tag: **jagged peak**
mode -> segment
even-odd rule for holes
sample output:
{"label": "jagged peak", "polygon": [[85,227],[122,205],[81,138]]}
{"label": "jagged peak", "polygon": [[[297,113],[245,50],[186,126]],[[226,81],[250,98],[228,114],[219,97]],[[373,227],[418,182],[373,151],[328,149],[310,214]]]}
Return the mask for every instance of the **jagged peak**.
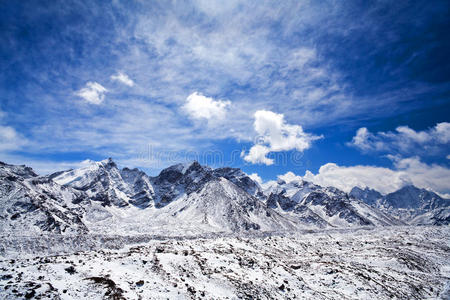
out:
{"label": "jagged peak", "polygon": [[143,171],[137,168],[131,168],[133,169],[126,167],[122,168],[122,171],[127,172],[143,173]]}
{"label": "jagged peak", "polygon": [[116,163],[115,163],[111,157],[108,158],[98,162],[97,163],[102,166],[107,167],[117,167]]}
{"label": "jagged peak", "polygon": [[411,184],[407,184],[409,185],[406,185],[394,192],[389,194],[388,195],[407,193],[412,194],[416,194],[421,193],[428,194],[428,195],[440,198],[442,198],[442,197],[433,191],[429,189],[424,188],[420,188],[415,186]]}
{"label": "jagged peak", "polygon": [[[38,175],[32,168],[25,165],[14,165],[1,162],[0,167],[3,171],[0,171],[0,175],[5,172],[8,173],[12,173],[19,176],[26,178],[33,177],[37,177]],[[7,174],[2,174],[5,175]]]}
{"label": "jagged peak", "polygon": [[202,166],[198,161],[194,160],[189,162],[183,163],[178,163],[170,166],[162,170],[158,176],[164,175],[165,173],[174,172],[180,173],[183,174],[189,173],[194,170],[209,170],[209,167],[205,166]]}
{"label": "jagged peak", "polygon": [[202,170],[206,169],[206,166],[202,166],[198,161],[195,160],[190,162],[182,164],[183,166],[182,173],[184,174],[190,172],[188,171],[198,170]]}
{"label": "jagged peak", "polygon": [[376,190],[367,186],[362,187],[360,186],[354,186],[349,193],[351,195],[353,194],[368,193],[380,194],[382,196],[383,194]]}

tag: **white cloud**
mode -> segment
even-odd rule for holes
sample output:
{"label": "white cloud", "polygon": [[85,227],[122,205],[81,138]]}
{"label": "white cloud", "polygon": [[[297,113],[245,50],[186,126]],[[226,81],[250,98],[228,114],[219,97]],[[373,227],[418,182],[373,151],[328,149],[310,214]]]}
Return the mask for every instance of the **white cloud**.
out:
{"label": "white cloud", "polygon": [[227,111],[227,107],[232,103],[230,101],[216,100],[210,97],[207,97],[197,91],[188,96],[185,103],[182,108],[191,118],[196,119],[205,119],[209,120],[214,119],[223,119]]}
{"label": "white cloud", "polygon": [[[167,13],[159,14],[158,18],[140,16],[132,34],[139,44],[131,47],[130,55],[120,56],[122,62],[118,65],[127,68],[133,66],[133,75],[142,83],[134,92],[163,101],[171,102],[175,99],[183,99],[181,95],[194,88],[208,95],[226,94],[233,103],[252,107],[252,111],[265,108],[282,112],[289,118],[301,118],[303,125],[314,125],[332,120],[341,119],[360,112],[349,105],[352,97],[348,96],[341,81],[341,74],[319,55],[313,43],[307,38],[291,47],[281,47],[273,37],[280,35],[286,37],[305,29],[306,21],[314,23],[318,21],[308,13],[305,5],[301,3],[281,5],[271,8],[264,5],[244,4],[240,3],[236,6],[226,3],[225,8],[216,4],[200,5],[200,9],[206,14],[199,23],[194,25],[181,16],[192,9],[191,4],[186,7],[179,3]],[[251,135],[246,126],[239,126],[243,121],[241,114],[227,114],[227,124],[232,124],[236,132],[233,136]],[[267,19],[279,21],[281,27],[275,33],[269,23],[260,21]],[[148,51],[158,56],[156,59],[149,59]],[[279,95],[283,95],[283,101],[279,101]],[[123,36],[129,40],[129,33]]]}
{"label": "white cloud", "polygon": [[296,49],[292,54],[292,56],[290,62],[291,66],[293,66],[299,68],[303,68],[307,63],[312,62],[316,59],[316,52],[314,48],[310,48],[302,47],[303,48]]}
{"label": "white cloud", "polygon": [[278,178],[286,182],[287,183],[294,181],[298,181],[303,179],[301,178],[303,177],[295,175],[293,172],[289,171],[283,175],[279,175]]}
{"label": "white cloud", "polygon": [[254,181],[261,185],[263,182],[261,177],[256,173],[251,173],[253,174],[248,175],[250,179],[251,178]]}
{"label": "white cloud", "polygon": [[446,122],[442,122],[444,123],[439,123],[435,126],[434,131],[435,135],[440,142],[443,143],[449,143],[450,141],[450,123]]}
{"label": "white cloud", "polygon": [[130,87],[133,87],[134,85],[134,81],[128,77],[125,73],[119,72],[116,74],[111,76],[110,78],[113,80],[118,81]]}
{"label": "white cloud", "polygon": [[15,150],[20,148],[27,143],[26,139],[16,131],[13,127],[7,126],[1,126],[0,124],[0,151],[11,150]]}
{"label": "white cloud", "polygon": [[[323,30],[311,32],[311,28],[334,30],[340,26],[324,26],[332,20],[341,22],[339,11],[328,5],[331,14],[316,14],[323,10],[300,1],[278,3],[270,6],[249,2],[240,2],[234,7],[229,0],[219,5],[204,0],[206,14],[200,13],[191,3],[169,2],[164,5],[155,5],[149,1],[133,13],[132,24],[114,24],[113,36],[104,46],[110,47],[109,65],[101,64],[92,69],[80,64],[67,65],[65,72],[74,76],[60,76],[58,80],[65,88],[73,85],[71,78],[107,78],[120,69],[129,75],[136,83],[131,94],[123,94],[120,102],[108,93],[108,107],[99,114],[83,106],[72,107],[62,100],[59,88],[49,92],[39,89],[26,89],[30,103],[20,112],[22,120],[33,120],[36,125],[26,136],[35,141],[37,151],[48,152],[67,151],[75,148],[79,151],[87,151],[102,155],[107,151],[115,158],[119,156],[133,157],[150,144],[160,150],[208,148],[211,140],[231,138],[250,141],[254,133],[252,113],[260,108],[284,113],[286,120],[301,120],[301,125],[307,128],[332,125],[337,127],[344,120],[358,120],[358,116],[367,117],[369,111],[372,118],[410,109],[409,105],[396,105],[410,98],[412,86],[399,92],[391,91],[387,95],[365,98],[353,96],[351,85],[346,85],[346,78],[324,54],[328,51],[318,51],[314,36]],[[182,106],[188,94],[199,90],[205,95],[218,95],[232,101],[233,111],[213,130],[208,126],[189,126],[172,106]],[[77,26],[76,33],[96,41],[97,35],[83,26]],[[97,57],[104,58],[104,47],[93,46],[90,63]],[[105,92],[93,92],[93,99],[104,100]],[[35,111],[50,111],[58,113],[36,115]],[[393,106],[393,110],[373,109],[388,105]],[[295,39],[301,35],[302,39],[290,44],[282,42]],[[75,28],[62,28],[70,36]],[[52,73],[43,68],[42,75],[47,76]],[[73,98],[73,91],[64,93]]]}
{"label": "white cloud", "polygon": [[102,103],[104,99],[105,95],[104,95],[108,90],[100,84],[96,82],[87,82],[86,87],[83,88],[76,92],[76,95],[82,98],[88,102],[94,104],[98,105]]}
{"label": "white cloud", "polygon": [[422,162],[416,157],[400,159],[399,157],[394,160],[394,169],[380,167],[360,165],[347,167],[338,165],[334,163],[328,163],[320,167],[318,173],[314,174],[307,170],[303,178],[306,180],[322,186],[333,186],[348,192],[355,186],[372,188],[384,194],[395,191],[407,184],[412,184],[418,187],[423,188],[430,189],[443,195],[450,192],[450,187],[448,183],[448,178],[450,178],[450,169],[436,164],[429,165]]}
{"label": "white cloud", "polygon": [[395,132],[385,132],[371,133],[368,129],[364,127],[357,130],[356,134],[348,145],[355,147],[363,151],[370,151],[409,155],[413,154],[434,155],[441,153],[442,151],[448,148],[450,141],[450,123],[444,122],[436,124],[436,126],[427,130],[421,131],[416,131],[406,126],[401,126],[397,127]]}
{"label": "white cloud", "polygon": [[273,159],[268,158],[267,155],[270,152],[276,152],[293,150],[295,149],[302,152],[310,147],[312,141],[322,138],[322,136],[316,136],[311,134],[305,133],[300,125],[292,125],[285,122],[283,114],[277,114],[270,111],[260,110],[254,113],[254,128],[258,135],[257,140],[258,144],[253,145],[248,154],[244,156],[244,160],[253,163],[260,163],[270,165],[274,163]]}
{"label": "white cloud", "polygon": [[250,149],[248,154],[246,155],[241,153],[241,157],[243,157],[245,161],[247,161],[255,164],[257,163],[261,163],[267,165],[272,165],[274,162],[274,160],[267,157],[265,156],[270,153],[270,149],[268,147],[261,145],[255,145],[250,148]]}

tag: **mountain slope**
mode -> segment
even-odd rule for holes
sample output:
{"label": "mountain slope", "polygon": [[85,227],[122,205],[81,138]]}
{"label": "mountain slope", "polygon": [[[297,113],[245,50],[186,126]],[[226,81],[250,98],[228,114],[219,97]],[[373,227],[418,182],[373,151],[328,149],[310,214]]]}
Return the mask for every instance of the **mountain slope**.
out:
{"label": "mountain slope", "polygon": [[251,195],[259,198],[264,197],[262,190],[258,183],[254,181],[245,173],[241,169],[235,168],[223,167],[225,168],[218,168],[213,171],[213,175],[217,177],[222,177],[232,182],[239,187]]}
{"label": "mountain slope", "polygon": [[279,180],[275,186],[271,186],[267,193],[269,193],[267,204],[269,207],[276,208],[280,211],[294,215],[300,213],[306,213],[311,222],[319,226],[329,225],[335,227],[360,226],[377,226],[402,225],[403,223],[393,218],[377,209],[370,206],[361,201],[348,196],[346,193],[335,188],[329,187],[325,188],[302,180],[295,180],[288,182]]}
{"label": "mountain slope", "polygon": [[214,178],[197,191],[185,196],[161,209],[155,217],[158,220],[173,218],[174,222],[179,224],[199,226],[207,226],[212,228],[216,231],[228,231],[233,232],[252,229],[255,230],[278,231],[285,229],[294,229],[296,224],[268,208],[260,201],[256,198],[250,195],[233,183],[224,178]]}
{"label": "mountain slope", "polygon": [[383,198],[383,195],[377,191],[373,189],[366,187],[362,189],[358,187],[353,187],[349,194],[349,195],[366,203],[370,205],[376,205],[377,201]]}
{"label": "mountain slope", "polygon": [[395,192],[386,195],[382,200],[381,205],[385,207],[408,209],[433,210],[433,209],[450,206],[450,200],[441,198],[440,196],[433,192],[425,189],[421,189],[411,185],[408,185]]}
{"label": "mountain slope", "polygon": [[44,231],[57,233],[70,232],[112,233],[123,234],[135,233],[186,234],[198,234],[208,232],[237,232],[249,230],[268,231],[290,231],[299,229],[312,228],[404,225],[403,220],[416,225],[432,224],[436,225],[449,224],[448,201],[429,191],[408,187],[380,198],[380,194],[373,190],[354,188],[350,195],[333,187],[322,187],[303,180],[279,181],[270,184],[265,191],[245,173],[238,169],[232,168],[213,169],[195,162],[175,165],[162,170],[158,176],[150,177],[138,169],[119,169],[111,159],[92,163],[79,169],[59,172],[42,178],[25,166],[0,165],[0,199],[2,203],[0,210],[0,223],[2,232],[22,230],[34,232]]}
{"label": "mountain slope", "polygon": [[99,162],[91,162],[88,166],[78,169],[59,172],[51,175],[48,177],[57,183],[65,186],[69,186],[77,190],[85,192],[91,200],[100,202],[104,206],[111,206],[124,207],[131,204],[142,208],[150,206],[154,196],[154,192],[148,176],[144,173],[136,169],[131,170],[127,169],[119,170],[116,164],[110,158]]}
{"label": "mountain slope", "polygon": [[87,197],[83,192],[76,191],[68,187],[64,187],[57,184],[48,178],[39,176],[33,172],[31,168],[23,166],[16,166],[0,163],[0,230],[3,234],[10,233],[14,233],[27,234],[39,232],[65,233],[72,232],[87,232],[88,230],[82,221],[83,208],[79,204],[84,201]]}
{"label": "mountain slope", "polygon": [[450,219],[449,215],[450,207],[450,200],[443,198],[433,192],[410,185],[402,188],[392,193],[383,196],[379,193],[373,190],[366,188],[362,190],[356,187],[352,189],[350,195],[376,207],[386,213],[396,217],[411,225],[443,225],[450,224]]}

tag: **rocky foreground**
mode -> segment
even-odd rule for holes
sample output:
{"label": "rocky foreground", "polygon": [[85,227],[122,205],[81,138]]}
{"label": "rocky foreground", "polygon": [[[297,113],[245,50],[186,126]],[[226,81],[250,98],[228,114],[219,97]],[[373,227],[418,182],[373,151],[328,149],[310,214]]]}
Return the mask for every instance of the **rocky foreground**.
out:
{"label": "rocky foreground", "polygon": [[[153,239],[136,244],[136,239],[109,239],[105,237],[103,247],[97,243],[96,247],[104,248],[83,251],[73,250],[48,243],[43,243],[45,236],[35,238],[41,242],[23,238],[23,242],[39,244],[41,248],[23,246],[21,251],[16,248],[18,237],[10,247],[3,242],[0,264],[0,299],[26,298],[49,299],[255,299],[448,299],[450,295],[450,228],[446,226],[436,227],[401,227],[342,229],[303,232],[288,236],[273,235],[261,236],[229,236],[187,239],[179,238]],[[133,243],[124,246],[123,241]]]}

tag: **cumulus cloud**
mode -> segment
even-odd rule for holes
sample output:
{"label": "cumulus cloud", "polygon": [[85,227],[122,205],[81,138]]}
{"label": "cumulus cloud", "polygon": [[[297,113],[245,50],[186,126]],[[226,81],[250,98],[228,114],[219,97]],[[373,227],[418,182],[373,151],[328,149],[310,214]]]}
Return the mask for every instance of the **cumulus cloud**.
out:
{"label": "cumulus cloud", "polygon": [[105,94],[108,90],[100,84],[96,82],[88,82],[85,87],[76,92],[76,95],[82,98],[88,102],[94,104],[98,105],[102,103],[104,101],[105,95]]}
{"label": "cumulus cloud", "polygon": [[251,179],[261,185],[263,182],[262,178],[256,173],[251,173],[253,174],[248,175]]}
{"label": "cumulus cloud", "polygon": [[118,73],[111,76],[110,78],[115,81],[118,81],[130,87],[132,87],[134,86],[134,82],[133,80],[129,78],[129,76],[124,73],[120,72],[118,72]]}
{"label": "cumulus cloud", "polygon": [[367,128],[363,127],[357,130],[356,134],[348,145],[355,147],[363,151],[370,152],[370,151],[397,154],[410,155],[414,154],[433,155],[441,154],[444,150],[448,149],[450,141],[450,123],[444,122],[437,124],[433,127],[427,130],[421,131],[416,131],[406,126],[400,126],[396,128],[395,132],[385,132],[371,133]]}
{"label": "cumulus cloud", "polygon": [[254,113],[254,128],[258,135],[256,144],[250,148],[249,153],[243,156],[244,160],[255,164],[258,163],[268,165],[272,165],[275,161],[267,157],[268,152],[276,152],[293,150],[295,149],[302,152],[311,146],[312,141],[322,138],[322,136],[317,136],[304,132],[302,127],[299,125],[292,125],[285,122],[283,114],[278,114],[271,111],[261,110]]}
{"label": "cumulus cloud", "polygon": [[279,175],[278,178],[288,183],[293,181],[297,181],[302,180],[302,177],[294,174],[293,172],[289,171],[288,172],[282,175]]}
{"label": "cumulus cloud", "polygon": [[260,145],[255,145],[250,148],[248,155],[244,153],[246,152],[242,152],[240,156],[244,158],[244,160],[255,164],[259,163],[267,165],[272,165],[274,162],[274,160],[267,157],[267,153],[268,155],[270,151],[270,148],[266,146]]}
{"label": "cumulus cloud", "polygon": [[231,105],[231,101],[217,100],[210,97],[205,96],[198,92],[194,92],[188,96],[185,103],[182,108],[191,118],[196,119],[204,119],[208,120],[215,119],[223,119],[225,116],[227,111],[227,107]]}
{"label": "cumulus cloud", "polygon": [[26,144],[26,139],[16,131],[13,127],[7,126],[1,126],[0,124],[0,151],[11,150],[16,150]]}
{"label": "cumulus cloud", "polygon": [[406,185],[411,184],[421,188],[430,189],[443,195],[448,194],[450,190],[448,183],[448,178],[450,178],[450,169],[440,165],[434,164],[429,165],[420,161],[419,157],[413,157],[409,158],[394,158],[394,169],[381,167],[361,165],[351,166],[340,166],[334,163],[328,163],[320,167],[317,175],[307,170],[303,178],[306,180],[322,186],[333,186],[348,192],[355,186],[372,188],[384,194],[395,191]]}
{"label": "cumulus cloud", "polygon": [[[303,180],[303,177],[295,174],[293,172],[289,171],[287,173],[280,175],[277,176],[277,179],[285,182],[288,183],[295,181],[299,181]],[[268,180],[270,181],[263,182],[259,182],[259,183],[264,190],[269,190],[277,186],[277,180]]]}

